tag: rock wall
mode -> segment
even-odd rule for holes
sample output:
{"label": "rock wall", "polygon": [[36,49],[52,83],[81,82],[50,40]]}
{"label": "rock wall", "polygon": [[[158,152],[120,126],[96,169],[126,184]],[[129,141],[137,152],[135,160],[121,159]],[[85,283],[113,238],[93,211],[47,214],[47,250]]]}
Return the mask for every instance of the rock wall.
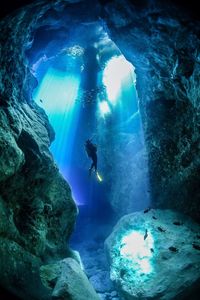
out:
{"label": "rock wall", "polygon": [[200,57],[199,50],[200,43],[199,39],[200,29],[200,23],[188,12],[179,6],[172,5],[172,1],[144,1],[137,3],[139,1],[107,1],[103,11],[103,16],[107,23],[111,36],[127,59],[133,63],[136,68],[137,86],[148,154],[150,183],[150,191],[153,207],[175,208],[188,214],[200,222],[200,199],[199,178],[200,162],[199,158],[200,146],[199,124],[200,120],[199,99],[200,92],[199,85]]}
{"label": "rock wall", "polygon": [[31,33],[41,16],[47,9],[51,8],[51,3],[47,4],[43,1],[39,1],[36,5],[28,7],[2,20],[0,24],[1,30],[0,37],[1,45],[0,63],[1,67],[0,78],[0,255],[1,285],[24,299],[50,299],[54,282],[49,290],[42,284],[40,276],[40,267],[53,261],[55,263],[59,260],[71,255],[67,242],[72,231],[77,213],[77,208],[72,198],[70,188],[60,174],[49,150],[50,144],[54,138],[54,133],[50,125],[45,112],[34,103],[31,98],[32,91],[37,83],[27,67],[24,53],[31,39]]}

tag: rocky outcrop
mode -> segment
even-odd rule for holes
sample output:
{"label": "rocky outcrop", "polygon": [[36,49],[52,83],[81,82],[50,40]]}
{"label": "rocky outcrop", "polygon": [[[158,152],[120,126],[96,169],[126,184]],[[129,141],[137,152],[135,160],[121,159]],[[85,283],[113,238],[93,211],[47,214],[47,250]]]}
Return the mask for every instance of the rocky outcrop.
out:
{"label": "rocky outcrop", "polygon": [[149,163],[150,191],[153,206],[168,208],[172,207],[191,215],[200,221],[200,207],[199,203],[200,193],[198,181],[200,164],[199,157],[200,146],[199,123],[199,71],[199,49],[200,43],[199,39],[200,25],[187,10],[183,10],[181,6],[176,6],[170,1],[141,1],[139,5],[136,1],[116,1],[108,1],[104,8],[104,18],[109,28],[111,38],[117,45],[128,60],[132,62],[136,69],[137,81],[137,89],[139,98]]}
{"label": "rocky outcrop", "polygon": [[0,265],[1,275],[0,284],[22,299],[51,299],[51,292],[42,283],[40,276],[40,269],[42,265],[52,261],[56,264],[59,260],[71,255],[71,251],[68,249],[67,242],[73,229],[77,213],[77,209],[71,195],[70,187],[62,177],[52,158],[49,147],[54,137],[54,134],[45,112],[32,101],[31,96],[35,81],[26,64],[24,53],[30,38],[31,29],[35,24],[41,13],[47,10],[48,6],[44,5],[40,7],[36,5],[34,9],[30,7],[22,10],[11,17],[8,17],[1,21],[1,32],[0,36],[1,44],[1,53],[0,62],[1,66],[0,79],[0,193],[0,254],[1,258]]}
{"label": "rocky outcrop", "polygon": [[165,300],[180,299],[193,299],[192,294],[200,288],[200,238],[199,234],[200,226],[187,217],[174,211],[168,210],[151,210],[148,212],[137,212],[126,216],[121,219],[115,227],[113,231],[106,241],[105,244],[111,268],[111,278],[115,284],[119,292],[124,298],[129,300],[134,299],[161,299]]}
{"label": "rocky outcrop", "polygon": [[80,266],[76,261],[69,258],[70,259],[66,259],[66,262],[64,266],[63,264],[62,272],[60,277],[56,284],[55,288],[52,295],[52,299],[60,299],[61,297],[66,299],[79,300],[98,300],[99,298],[94,289],[89,282],[88,278],[87,277],[84,272],[80,269]]}

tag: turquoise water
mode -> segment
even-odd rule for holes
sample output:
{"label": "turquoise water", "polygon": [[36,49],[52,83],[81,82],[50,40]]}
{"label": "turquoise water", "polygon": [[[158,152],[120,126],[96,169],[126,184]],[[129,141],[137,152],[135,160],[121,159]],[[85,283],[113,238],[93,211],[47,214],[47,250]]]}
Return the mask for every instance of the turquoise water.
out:
{"label": "turquoise water", "polygon": [[[109,161],[108,157],[113,156],[114,160],[114,152],[125,143],[132,143],[127,138],[130,132],[138,133],[141,129],[135,85],[135,78],[134,67],[121,55],[114,56],[102,67],[96,72],[96,81],[86,76],[87,71],[82,68],[78,68],[70,70],[61,70],[51,66],[47,70],[34,93],[34,99],[38,105],[44,108],[55,131],[56,137],[50,148],[56,162],[62,174],[70,184],[73,192],[74,199],[78,205],[88,203],[89,199],[98,191],[106,193],[105,182],[116,175],[112,173],[120,172],[118,168],[108,168]],[[93,141],[98,144],[99,168],[99,172],[104,181],[100,185],[97,178],[88,179],[88,170],[90,163],[84,150],[84,143],[87,138],[93,138]],[[126,152],[126,161],[128,156],[135,152],[137,147],[137,140],[130,148],[129,144],[128,155]],[[117,166],[120,166],[120,157],[116,155]],[[121,140],[121,136],[125,136],[125,140]],[[74,64],[74,56],[72,59]]]}

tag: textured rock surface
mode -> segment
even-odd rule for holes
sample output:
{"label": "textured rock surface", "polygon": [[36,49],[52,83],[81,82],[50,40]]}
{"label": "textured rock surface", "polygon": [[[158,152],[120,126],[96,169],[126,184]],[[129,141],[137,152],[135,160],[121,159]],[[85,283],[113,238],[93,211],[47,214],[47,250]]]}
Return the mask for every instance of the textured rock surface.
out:
{"label": "textured rock surface", "polygon": [[35,84],[35,80],[27,68],[24,53],[30,38],[31,29],[40,16],[37,12],[43,13],[47,10],[48,5],[41,7],[36,6],[32,9],[23,10],[12,17],[8,17],[0,22],[0,28],[1,53],[0,62],[1,67],[0,80],[0,196],[0,255],[1,285],[24,299],[51,299],[51,291],[42,284],[39,271],[42,265],[52,261],[56,264],[59,260],[70,255],[67,245],[67,241],[73,229],[77,210],[69,187],[60,174],[49,151],[49,146],[54,137],[53,131],[44,112],[31,99],[31,94]]}
{"label": "textured rock surface", "polygon": [[199,175],[200,164],[199,155],[200,148],[199,115],[199,75],[200,70],[199,61],[200,42],[199,38],[200,30],[200,24],[191,17],[188,12],[176,7],[169,1],[130,1],[117,1],[108,2],[104,9],[104,16],[110,31],[110,35],[127,59],[133,63],[136,68],[137,82],[137,89],[140,101],[140,109],[142,114],[149,164],[152,205],[157,207],[176,208],[189,214],[200,221],[200,204]]}
{"label": "textured rock surface", "polygon": [[[193,289],[200,288],[200,226],[187,217],[179,213],[169,210],[150,210],[148,213],[138,212],[128,215],[122,218],[115,227],[112,233],[108,238],[105,243],[111,267],[111,278],[114,282],[120,293],[124,298],[129,300],[144,299],[193,299],[191,296]],[[144,238],[146,228],[148,237]]]}
{"label": "textured rock surface", "polygon": [[[0,254],[2,258],[0,262],[1,277],[0,284],[22,299],[51,299],[52,293],[55,286],[54,297],[65,299],[82,299],[86,298],[99,299],[89,284],[77,264],[73,263],[75,269],[73,274],[67,267],[57,276],[62,260],[68,256],[77,257],[68,247],[68,240],[73,228],[77,212],[76,206],[71,196],[71,190],[60,174],[54,162],[49,149],[50,144],[55,137],[45,112],[32,101],[32,92],[37,83],[27,65],[25,52],[33,42],[34,31],[43,26],[50,28],[64,26],[66,30],[75,22],[85,20],[91,14],[92,19],[96,18],[95,13],[86,9],[87,3],[77,9],[76,4],[80,1],[36,1],[38,2],[16,12],[2,20],[0,24],[1,30],[0,37],[1,45],[0,100],[0,179],[1,183],[0,190]],[[51,264],[51,270],[50,286],[46,284],[44,278],[43,267]],[[85,281],[81,293],[75,289],[72,283],[76,284],[75,278],[80,282]],[[65,294],[67,286],[66,277],[71,283],[71,289]],[[80,10],[86,13],[79,17]],[[66,286],[62,291],[61,285]]]}
{"label": "textured rock surface", "polygon": [[89,282],[87,277],[81,268],[77,261],[71,258],[67,258],[61,261],[59,265],[54,265],[50,264],[41,268],[41,277],[45,285],[51,289],[54,287],[52,295],[52,299],[56,299],[81,300],[98,300],[99,298],[94,289]]}

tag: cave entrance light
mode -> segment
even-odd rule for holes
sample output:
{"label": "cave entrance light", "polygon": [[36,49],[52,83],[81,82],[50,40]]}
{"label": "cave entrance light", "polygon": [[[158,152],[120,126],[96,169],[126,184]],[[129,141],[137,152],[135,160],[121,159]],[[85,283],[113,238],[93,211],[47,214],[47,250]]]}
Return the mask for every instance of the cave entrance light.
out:
{"label": "cave entrance light", "polygon": [[[48,46],[51,56],[43,51],[41,57],[32,64],[33,71],[38,79],[39,84],[34,93],[34,98],[37,104],[45,110],[54,129],[56,137],[50,148],[61,173],[71,186],[74,198],[78,205],[85,204],[91,197],[102,196],[95,185],[102,185],[106,182],[113,181],[113,189],[117,193],[118,189],[128,182],[117,182],[116,177],[121,173],[123,180],[128,177],[122,175],[129,172],[130,184],[136,180],[134,176],[138,171],[132,169],[136,167],[131,159],[141,148],[141,135],[138,139],[141,128],[137,97],[135,86],[135,75],[133,65],[127,61],[120,51],[109,37],[108,34],[99,23],[94,26],[89,26],[72,29],[77,31],[86,29],[90,32],[84,40],[82,35],[76,34],[77,40],[67,41],[67,45],[52,55],[52,48]],[[85,140],[94,136],[94,142],[98,144],[98,150],[99,175],[92,182],[88,178],[89,162],[84,150],[84,144]],[[109,167],[109,157],[112,157],[112,168]],[[135,190],[130,192],[130,197],[134,197]],[[125,162],[129,162],[127,167]]]}
{"label": "cave entrance light", "polygon": [[61,166],[61,172],[64,171],[62,168],[66,163],[66,156],[70,159],[71,154],[77,126],[78,126],[78,121],[80,106],[75,103],[78,93],[80,83],[80,79],[77,75],[71,74],[67,74],[63,72],[50,68],[44,77],[38,88],[35,93],[34,97],[37,104],[43,107],[48,114],[49,119],[56,133],[56,142],[53,143],[50,148],[58,165]]}
{"label": "cave entrance light", "polygon": [[106,64],[105,68],[103,72],[103,84],[105,85],[107,93],[108,100],[112,105],[116,105],[116,103],[120,94],[124,88],[127,88],[127,86],[134,88],[135,74],[133,65],[129,62],[127,61],[123,55],[118,55],[120,56],[113,56]]}
{"label": "cave entrance light", "polygon": [[108,114],[111,113],[111,112],[108,102],[105,100],[101,101],[99,101],[99,106],[100,112],[103,117]]}
{"label": "cave entrance light", "polygon": [[[56,134],[56,138],[50,147],[50,149],[58,166],[60,171],[68,182],[73,186],[73,196],[76,200],[77,204],[81,204],[82,198],[76,185],[72,185],[76,175],[71,170],[70,162],[72,161],[74,140],[75,140],[80,117],[81,103],[76,101],[79,93],[80,83],[81,78],[80,73],[72,71],[69,73],[54,66],[49,66],[33,95],[34,99],[38,105],[44,109],[48,116],[51,124]],[[73,49],[73,55],[75,55],[75,51],[79,48]],[[74,59],[72,56],[72,63],[74,63]]]}

